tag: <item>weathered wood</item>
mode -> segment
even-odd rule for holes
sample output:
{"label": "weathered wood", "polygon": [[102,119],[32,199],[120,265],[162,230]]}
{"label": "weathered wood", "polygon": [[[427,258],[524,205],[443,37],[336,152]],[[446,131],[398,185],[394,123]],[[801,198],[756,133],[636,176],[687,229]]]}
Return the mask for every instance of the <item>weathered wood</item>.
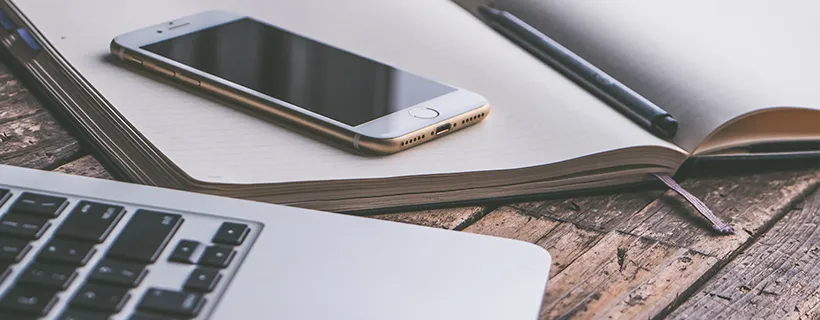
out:
{"label": "weathered wood", "polygon": [[816,192],[802,204],[802,209],[798,208],[789,212],[765,234],[703,286],[701,290],[671,314],[671,318],[726,318],[749,319],[755,318],[768,319],[820,319],[820,266],[817,262],[820,257],[820,193]]}
{"label": "weathered wood", "polygon": [[[675,297],[656,294],[654,290],[674,290],[693,282],[710,266],[717,262],[714,258],[695,252],[649,239],[637,237],[615,231],[607,233],[586,229],[580,229],[571,223],[561,222],[548,218],[535,218],[524,215],[512,208],[506,207],[492,212],[464,231],[512,238],[532,242],[546,248],[553,258],[553,264],[541,315],[541,319],[547,319],[577,316],[584,318],[594,316],[604,318],[611,315],[626,318],[647,318],[652,310],[634,307],[640,305],[669,304]],[[624,290],[632,283],[644,283],[643,287],[637,287],[633,290]],[[692,264],[699,268],[689,268]]]}
{"label": "weathered wood", "polygon": [[486,208],[482,207],[462,207],[464,208],[441,209],[411,212],[375,215],[369,217],[385,220],[432,227],[456,230],[460,230],[466,225],[471,223],[482,216]]}
{"label": "weathered wood", "polygon": [[0,63],[0,124],[16,120],[33,114],[37,112],[46,112],[35,98],[9,71],[6,66]]}
{"label": "weathered wood", "polygon": [[721,236],[708,231],[708,226],[690,205],[670,191],[639,212],[629,217],[617,230],[674,244],[721,258],[731,253],[756,234],[771,221],[782,215],[815,184],[820,180],[820,170],[779,171],[757,174],[734,176],[730,179],[714,177],[703,177],[681,183],[684,187],[705,202],[720,218],[734,227],[738,233],[727,236]]}
{"label": "weathered wood", "polygon": [[0,65],[0,163],[24,167],[43,169],[52,169],[58,166],[78,157],[82,154],[78,141],[60,126],[57,122],[37,100],[1,62]]}
{"label": "weathered wood", "polygon": [[60,166],[53,170],[53,171],[76,175],[113,180],[115,180],[92,155],[87,155],[80,158]]}
{"label": "weathered wood", "polygon": [[614,231],[609,233],[552,280],[552,286],[548,288],[541,314],[542,318],[550,318],[574,316],[581,318],[591,317],[621,319],[646,319],[657,313],[659,307],[670,304],[676,297],[671,293],[682,290],[695,281],[710,267],[716,263],[717,259],[684,248]]}
{"label": "weathered wood", "polygon": [[539,202],[533,202],[514,204],[512,206],[521,210],[528,215],[536,217],[549,217],[556,220],[574,223],[582,228],[603,231],[610,231],[622,221],[630,217],[632,213],[636,212],[656,199],[663,192],[659,190],[644,190],[629,192],[563,199],[559,199]]}
{"label": "weathered wood", "polygon": [[17,166],[41,169],[52,169],[58,166],[76,158],[81,155],[80,145],[77,140],[72,137],[47,113],[34,113],[36,114],[12,121],[0,124],[0,163]]}
{"label": "weathered wood", "polygon": [[[542,319],[572,316],[583,318],[650,318],[664,313],[666,309],[679,303],[680,295],[685,296],[711,275],[752,238],[744,229],[760,233],[792,205],[793,200],[808,192],[820,181],[819,171],[801,170],[796,171],[774,172],[723,179],[699,179],[683,183],[690,191],[705,198],[718,216],[731,222],[741,232],[732,236],[717,236],[690,218],[692,210],[684,205],[673,206],[677,198],[667,192],[644,207],[641,201],[615,194],[609,197],[578,198],[539,204],[514,205],[526,210],[506,207],[491,212],[464,231],[502,236],[532,242],[548,249],[555,260],[542,311]],[[598,218],[587,213],[581,221],[572,218],[571,213],[583,210],[580,203],[610,203],[608,207],[631,206],[638,213],[632,214],[627,209],[612,210],[626,216]]]}
{"label": "weathered wood", "polygon": [[552,257],[551,277],[556,275],[591,247],[602,237],[603,233],[593,230],[581,229],[570,223],[561,222],[550,218],[536,218],[527,215],[515,208],[508,206],[494,210],[478,221],[463,230],[467,232],[516,239],[537,244],[547,249]]}
{"label": "weathered wood", "polygon": [[[617,229],[624,233],[683,249],[708,258],[700,259],[692,258],[691,263],[676,278],[673,271],[673,284],[666,284],[657,277],[647,278],[643,280],[634,279],[615,287],[608,287],[611,291],[627,293],[621,299],[608,302],[596,301],[589,308],[594,311],[597,303],[608,305],[597,310],[611,310],[613,318],[653,317],[666,312],[666,308],[676,305],[701,283],[706,280],[753,237],[745,231],[762,232],[764,225],[774,222],[793,205],[792,200],[811,191],[820,179],[817,170],[771,172],[741,176],[732,179],[702,178],[684,183],[688,190],[701,197],[714,210],[716,215],[732,223],[740,232],[731,236],[717,236],[704,227],[692,223],[688,218],[694,211],[687,207],[681,208],[668,205],[671,193],[666,194],[624,222]],[[625,299],[634,292],[649,292],[658,300],[632,301]],[[688,277],[684,271],[697,270],[696,277]],[[568,300],[581,301],[580,296],[567,296]],[[607,281],[618,282],[619,274]],[[706,194],[716,193],[720,201]],[[587,315],[602,315],[594,313],[583,313]],[[663,257],[667,263],[671,257]],[[670,270],[657,271],[665,274]],[[668,208],[661,211],[655,208]]]}

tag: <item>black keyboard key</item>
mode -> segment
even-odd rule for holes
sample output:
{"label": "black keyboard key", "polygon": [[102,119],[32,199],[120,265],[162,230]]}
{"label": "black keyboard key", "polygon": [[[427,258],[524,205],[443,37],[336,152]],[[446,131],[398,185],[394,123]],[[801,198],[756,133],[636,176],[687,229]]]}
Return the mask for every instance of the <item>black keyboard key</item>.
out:
{"label": "black keyboard key", "polygon": [[31,285],[61,291],[66,289],[76,277],[77,273],[73,266],[55,265],[51,265],[39,263],[33,263],[24,270],[18,281],[23,284]]}
{"label": "black keyboard key", "polygon": [[221,244],[232,245],[241,245],[244,240],[249,233],[250,229],[247,225],[238,223],[224,222],[220,227],[217,232],[213,237],[212,242]]}
{"label": "black keyboard key", "polygon": [[172,318],[170,317],[151,314],[141,313],[136,313],[131,316],[128,320],[178,320],[178,318]]}
{"label": "black keyboard key", "polygon": [[35,240],[40,238],[49,227],[50,223],[45,219],[28,216],[23,214],[7,213],[0,220],[0,235],[8,236],[30,240]]}
{"label": "black keyboard key", "polygon": [[201,268],[197,268],[190,274],[185,283],[183,288],[188,291],[201,292],[207,293],[213,291],[216,286],[222,277],[218,270]]}
{"label": "black keyboard key", "polygon": [[155,262],[183,221],[182,215],[143,210],[138,210],[131,218],[126,226],[118,236],[108,251],[108,255],[111,257],[145,263],[151,263]]}
{"label": "black keyboard key", "polygon": [[88,201],[80,201],[56,231],[56,236],[81,240],[91,241],[97,243],[102,243],[107,237],[125,213],[124,207]]}
{"label": "black keyboard key", "polygon": [[199,261],[200,265],[219,268],[224,268],[228,266],[234,257],[236,253],[231,246],[229,247],[217,245],[214,245],[207,248],[202,256]]}
{"label": "black keyboard key", "polygon": [[0,238],[0,261],[9,262],[18,262],[30,251],[31,247],[27,241],[17,239],[7,238]]}
{"label": "black keyboard key", "polygon": [[53,218],[58,216],[68,203],[66,198],[33,193],[27,192],[23,192],[12,205],[9,210],[10,212],[21,213],[44,217],[45,218]]}
{"label": "black keyboard key", "polygon": [[94,284],[86,284],[76,292],[71,302],[71,307],[85,308],[114,313],[119,312],[126,303],[130,297],[127,288],[123,288]]}
{"label": "black keyboard key", "polygon": [[38,260],[57,263],[67,264],[77,266],[84,266],[90,259],[96,251],[91,243],[62,239],[53,239],[43,247],[38,256]]}
{"label": "black keyboard key", "polygon": [[56,320],[109,320],[110,318],[109,314],[95,312],[84,310],[72,309],[68,309],[59,316]]}
{"label": "black keyboard key", "polygon": [[[55,295],[55,292],[36,288],[21,286],[15,286],[6,292],[0,300],[0,309],[29,315],[42,316],[49,312],[58,299]],[[2,310],[0,314],[4,313]]]}
{"label": "black keyboard key", "polygon": [[186,317],[196,317],[204,306],[207,300],[199,294],[183,292],[156,288],[150,288],[143,296],[137,307],[140,310],[170,315],[176,315]]}
{"label": "black keyboard key", "polygon": [[127,262],[104,259],[97,264],[90,274],[89,281],[117,286],[122,286],[130,288],[137,287],[142,280],[147,275],[148,271],[145,267],[145,265]]}
{"label": "black keyboard key", "polygon": [[179,262],[184,263],[191,264],[195,264],[200,258],[204,252],[205,246],[197,241],[183,239],[179,241],[179,242],[169,257],[169,261]]}

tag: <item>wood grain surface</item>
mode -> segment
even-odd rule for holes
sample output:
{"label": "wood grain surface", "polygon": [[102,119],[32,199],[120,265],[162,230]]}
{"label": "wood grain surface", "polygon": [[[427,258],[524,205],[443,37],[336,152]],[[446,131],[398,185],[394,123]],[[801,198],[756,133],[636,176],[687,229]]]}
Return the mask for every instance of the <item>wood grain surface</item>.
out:
{"label": "wood grain surface", "polygon": [[[680,318],[738,318],[814,319],[820,317],[820,245],[820,195],[816,191],[820,178],[820,164],[815,161],[805,165],[773,169],[748,167],[736,172],[718,168],[708,169],[680,183],[711,207],[717,216],[733,225],[739,232],[728,236],[715,235],[684,201],[671,191],[646,190],[510,204],[433,210],[380,215],[373,218],[515,239],[534,243],[547,249],[553,258],[548,286],[543,299],[541,319],[588,318],[617,319]],[[0,163],[106,179],[114,179],[100,164],[4,66],[0,64]],[[482,281],[478,279],[452,279],[456,281]]]}
{"label": "wood grain surface", "polygon": [[696,293],[672,314],[672,318],[702,318],[707,317],[749,319],[757,318],[768,319],[820,319],[820,269],[817,262],[820,258],[820,199],[820,193],[815,192],[809,198],[792,208],[781,220],[723,268]]}

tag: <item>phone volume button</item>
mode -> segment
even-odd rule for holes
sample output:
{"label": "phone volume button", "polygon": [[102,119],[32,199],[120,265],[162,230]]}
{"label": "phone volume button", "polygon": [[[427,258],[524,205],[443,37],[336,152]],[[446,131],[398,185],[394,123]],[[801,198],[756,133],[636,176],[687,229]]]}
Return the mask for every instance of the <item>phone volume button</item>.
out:
{"label": "phone volume button", "polygon": [[200,85],[200,81],[194,79],[179,73],[176,73],[174,77],[184,83],[194,86],[198,86]]}
{"label": "phone volume button", "polygon": [[139,59],[132,56],[126,56],[126,60],[141,65],[143,65],[143,61]]}
{"label": "phone volume button", "polygon": [[175,72],[168,70],[147,61],[144,61],[142,65],[146,67],[164,75],[172,78],[175,76]]}

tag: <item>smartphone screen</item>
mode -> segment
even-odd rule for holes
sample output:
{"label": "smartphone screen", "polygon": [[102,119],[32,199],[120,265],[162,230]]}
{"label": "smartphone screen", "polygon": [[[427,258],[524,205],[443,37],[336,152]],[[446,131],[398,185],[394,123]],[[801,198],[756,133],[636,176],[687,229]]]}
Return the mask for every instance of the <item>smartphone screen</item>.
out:
{"label": "smartphone screen", "polygon": [[351,126],[356,126],[451,92],[456,89],[320,43],[249,18],[234,21],[143,46],[143,49],[266,95],[289,103]]}

